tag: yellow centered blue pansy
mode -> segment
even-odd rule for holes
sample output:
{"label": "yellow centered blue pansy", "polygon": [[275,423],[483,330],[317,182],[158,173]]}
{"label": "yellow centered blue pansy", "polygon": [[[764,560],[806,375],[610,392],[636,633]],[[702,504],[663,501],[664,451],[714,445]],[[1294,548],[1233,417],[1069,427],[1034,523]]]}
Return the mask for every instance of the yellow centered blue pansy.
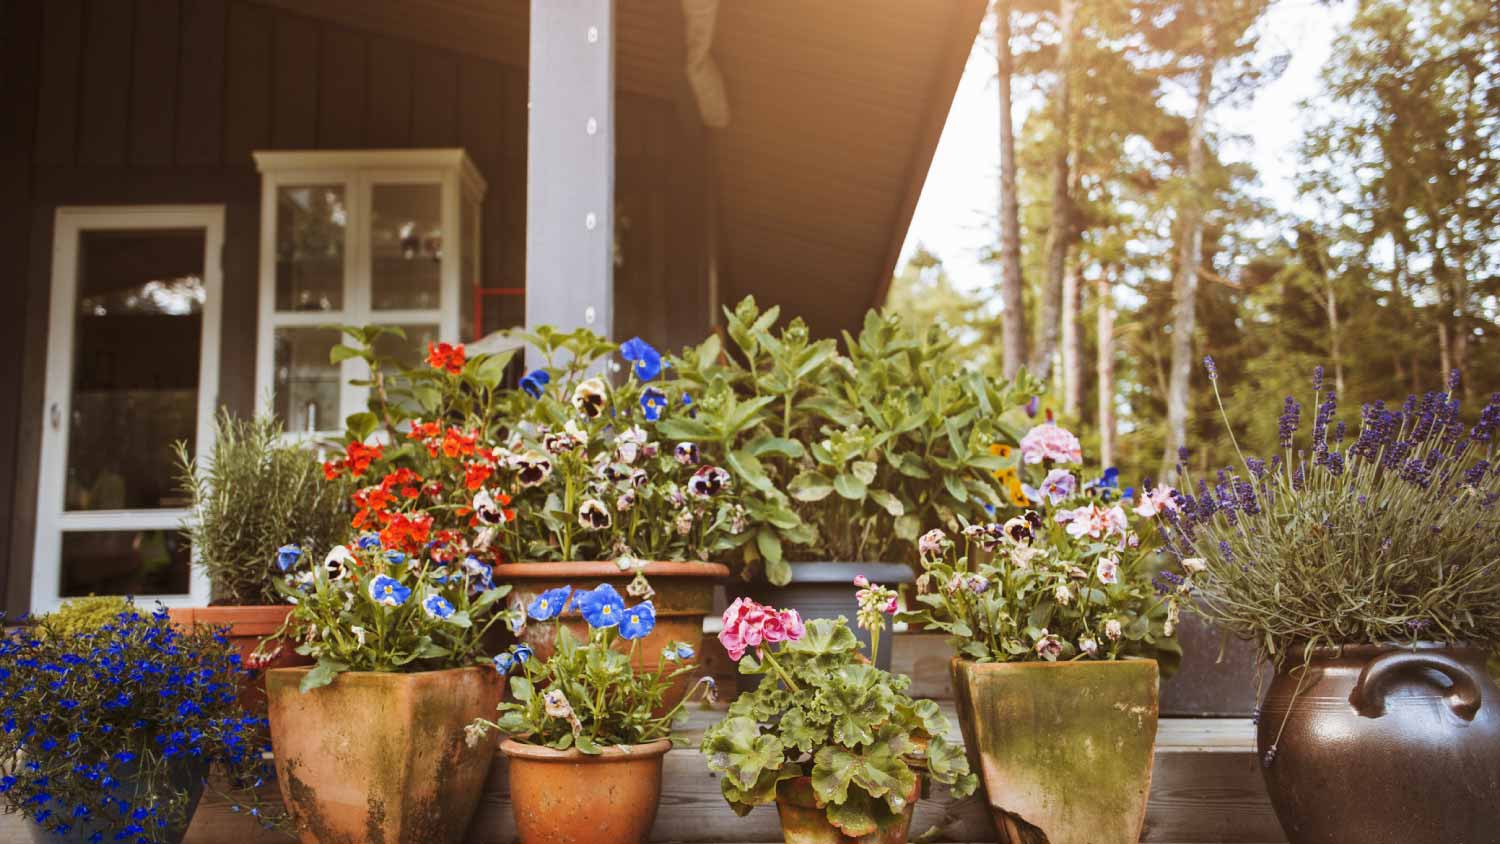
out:
{"label": "yellow centered blue pansy", "polygon": [[370,581],[368,591],[371,599],[377,603],[392,607],[396,607],[404,604],[411,594],[411,589],[392,577],[385,575],[379,575]]}
{"label": "yellow centered blue pansy", "polygon": [[645,601],[624,611],[624,618],[619,625],[619,632],[622,638],[629,640],[641,639],[650,633],[654,628],[656,621],[656,615],[654,607],[650,601]]}
{"label": "yellow centered blue pansy", "polygon": [[589,591],[580,591],[574,594],[574,605],[581,613],[589,625],[594,628],[606,628],[618,626],[623,618],[625,608],[623,600],[615,588],[606,582]]}
{"label": "yellow centered blue pansy", "polygon": [[563,611],[572,592],[571,587],[567,586],[562,586],[544,592],[533,599],[526,609],[528,614],[533,620],[544,621],[549,620],[555,617]]}

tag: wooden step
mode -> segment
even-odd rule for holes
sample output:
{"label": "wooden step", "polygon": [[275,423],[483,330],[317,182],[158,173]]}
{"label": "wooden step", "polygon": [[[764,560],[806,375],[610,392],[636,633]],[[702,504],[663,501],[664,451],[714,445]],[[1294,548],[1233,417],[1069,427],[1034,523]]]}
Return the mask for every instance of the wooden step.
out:
{"label": "wooden step", "polygon": [[[1248,720],[1208,719],[1165,719],[1160,723],[1150,801],[1143,841],[1172,844],[1277,844],[1285,841],[1267,799],[1255,757],[1253,728]],[[774,807],[760,807],[741,819],[723,802],[716,777],[708,770],[697,746],[703,730],[722,716],[720,709],[693,712],[678,735],[687,743],[666,756],[663,795],[651,841],[656,842],[764,844],[783,840]],[[936,787],[917,809],[912,836],[936,829],[935,842],[982,842],[995,840],[986,808],[978,796],[956,801],[943,787]],[[286,844],[288,838],[260,830],[252,819],[232,812],[222,799],[211,794],[205,795],[185,844]],[[496,759],[467,844],[515,844],[515,837],[503,758]],[[27,842],[27,820],[15,815],[0,816],[0,842]],[[951,704],[943,704],[956,730],[956,718]],[[275,789],[267,789],[266,799],[276,801]]]}

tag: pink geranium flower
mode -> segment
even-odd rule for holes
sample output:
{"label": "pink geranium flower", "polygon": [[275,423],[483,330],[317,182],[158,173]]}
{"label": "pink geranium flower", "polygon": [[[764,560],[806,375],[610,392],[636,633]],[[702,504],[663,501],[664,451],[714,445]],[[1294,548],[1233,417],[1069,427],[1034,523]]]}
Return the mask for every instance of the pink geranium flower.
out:
{"label": "pink geranium flower", "polygon": [[1020,446],[1024,462],[1030,464],[1039,464],[1046,458],[1058,463],[1078,464],[1082,462],[1081,444],[1075,435],[1049,421],[1033,428],[1021,439]]}
{"label": "pink geranium flower", "polygon": [[750,648],[758,649],[765,645],[778,642],[799,640],[805,634],[805,627],[797,612],[793,610],[778,611],[745,598],[737,598],[726,610],[722,618],[724,627],[719,634],[719,639],[733,661],[738,662]]}

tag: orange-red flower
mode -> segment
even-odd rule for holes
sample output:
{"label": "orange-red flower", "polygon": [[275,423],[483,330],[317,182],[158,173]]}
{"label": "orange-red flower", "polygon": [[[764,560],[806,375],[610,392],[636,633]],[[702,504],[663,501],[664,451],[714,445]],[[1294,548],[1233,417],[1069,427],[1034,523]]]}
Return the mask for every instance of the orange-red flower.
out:
{"label": "orange-red flower", "polygon": [[356,441],[348,444],[346,448],[346,461],[350,474],[355,477],[360,477],[366,472],[373,461],[379,459],[383,454],[383,447],[379,445],[369,445]]}
{"label": "orange-red flower", "polygon": [[442,451],[445,456],[451,458],[462,456],[474,456],[478,437],[477,432],[467,434],[454,427],[449,427],[444,435],[442,443]]}
{"label": "orange-red flower", "polygon": [[476,490],[482,487],[493,474],[493,467],[481,462],[470,462],[465,465],[465,485],[468,490]]}
{"label": "orange-red flower", "polygon": [[460,374],[464,366],[466,357],[463,344],[452,345],[445,342],[435,343],[429,343],[427,361],[433,368],[443,370],[455,375]]}

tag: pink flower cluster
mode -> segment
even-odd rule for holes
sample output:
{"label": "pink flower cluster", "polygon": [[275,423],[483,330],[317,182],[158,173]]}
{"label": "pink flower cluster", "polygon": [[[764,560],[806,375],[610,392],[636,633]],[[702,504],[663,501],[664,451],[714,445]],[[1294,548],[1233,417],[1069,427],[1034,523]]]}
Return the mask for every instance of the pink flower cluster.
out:
{"label": "pink flower cluster", "polygon": [[737,598],[727,609],[723,615],[723,627],[718,637],[732,660],[738,662],[749,648],[759,648],[765,645],[783,641],[797,641],[805,634],[805,625],[796,610],[777,610],[744,598]]}
{"label": "pink flower cluster", "polygon": [[1021,440],[1019,445],[1025,464],[1037,464],[1048,458],[1057,463],[1076,464],[1082,462],[1081,444],[1075,435],[1052,422],[1048,421],[1031,429]]}
{"label": "pink flower cluster", "polygon": [[1116,533],[1123,538],[1128,532],[1128,519],[1124,510],[1118,505],[1106,509],[1093,504],[1071,510],[1063,509],[1057,511],[1053,517],[1058,523],[1066,525],[1066,532],[1075,538],[1080,538],[1086,535],[1096,540]]}

